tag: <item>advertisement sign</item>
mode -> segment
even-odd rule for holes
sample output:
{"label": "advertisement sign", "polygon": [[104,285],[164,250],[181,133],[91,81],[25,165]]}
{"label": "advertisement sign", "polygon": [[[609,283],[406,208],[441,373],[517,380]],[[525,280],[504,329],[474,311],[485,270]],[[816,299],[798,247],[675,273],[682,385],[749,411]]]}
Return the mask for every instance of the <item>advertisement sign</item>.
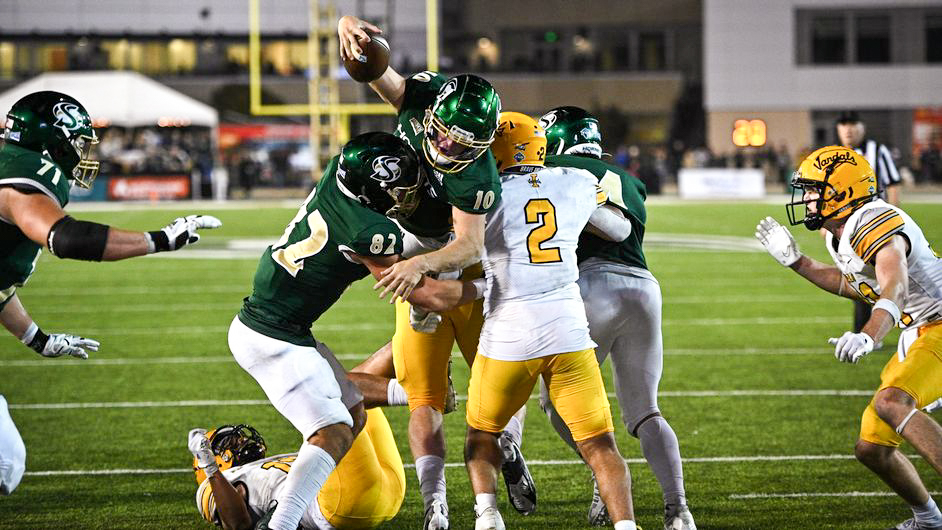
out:
{"label": "advertisement sign", "polygon": [[74,184],[70,190],[69,202],[94,201],[105,201],[107,197],[108,182],[109,178],[98,175],[94,181],[91,189],[86,189]]}
{"label": "advertisement sign", "polygon": [[185,199],[190,197],[190,175],[167,175],[163,176],[112,177],[108,180],[107,191],[108,200],[154,200]]}
{"label": "advertisement sign", "polygon": [[757,199],[765,196],[765,176],[762,170],[756,169],[712,168],[684,168],[679,171],[678,178],[678,188],[680,197],[686,199]]}

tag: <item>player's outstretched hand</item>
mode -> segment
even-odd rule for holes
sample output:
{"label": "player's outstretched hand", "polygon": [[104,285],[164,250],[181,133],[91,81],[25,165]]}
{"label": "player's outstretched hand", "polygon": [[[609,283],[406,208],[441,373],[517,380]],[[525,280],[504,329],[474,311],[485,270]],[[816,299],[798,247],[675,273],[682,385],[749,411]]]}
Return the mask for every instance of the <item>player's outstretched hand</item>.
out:
{"label": "player's outstretched hand", "polygon": [[66,355],[82,359],[88,359],[88,354],[86,350],[94,351],[98,351],[100,346],[99,342],[95,340],[67,334],[50,334],[47,341],[40,354],[46,357],[58,357]]}
{"label": "player's outstretched hand", "polygon": [[206,435],[207,431],[205,429],[197,428],[189,431],[188,436],[188,448],[196,459],[199,468],[204,469],[216,463],[213,453],[210,442]]}
{"label": "player's outstretched hand", "polygon": [[370,35],[365,29],[375,34],[382,34],[382,30],[379,28],[354,16],[347,15],[340,18],[338,22],[338,34],[340,46],[341,59],[355,59],[360,57],[364,53],[358,41],[368,42],[371,40]]}
{"label": "player's outstretched hand", "polygon": [[218,218],[207,215],[191,215],[176,219],[159,231],[148,232],[149,244],[149,253],[177,250],[185,246],[196,242],[201,238],[197,231],[201,229],[219,228],[223,224]]}
{"label": "player's outstretched hand", "polygon": [[870,336],[863,332],[855,333],[848,331],[843,334],[840,338],[828,338],[829,343],[835,345],[835,356],[839,361],[852,363],[856,363],[864,356],[873,351],[874,345],[874,341]]}
{"label": "player's outstretched hand", "polygon": [[758,223],[756,229],[755,236],[765,248],[771,256],[784,266],[788,267],[795,263],[802,255],[798,250],[796,242],[788,229],[780,224],[771,217],[767,217]]}
{"label": "player's outstretched hand", "polygon": [[404,301],[411,295],[412,291],[422,279],[425,272],[425,261],[422,255],[398,262],[381,272],[382,278],[372,288],[376,290],[382,287],[384,291],[380,292],[380,298],[384,298],[387,293],[393,293],[389,303],[393,303],[400,298]]}

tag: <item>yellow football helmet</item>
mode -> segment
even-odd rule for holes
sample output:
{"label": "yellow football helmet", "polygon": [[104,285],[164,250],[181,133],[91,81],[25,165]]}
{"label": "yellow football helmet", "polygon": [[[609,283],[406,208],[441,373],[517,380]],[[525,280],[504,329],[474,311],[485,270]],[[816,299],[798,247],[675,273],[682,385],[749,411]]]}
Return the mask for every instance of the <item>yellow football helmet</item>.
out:
{"label": "yellow football helmet", "polygon": [[499,117],[495,138],[490,147],[497,163],[499,173],[514,167],[516,172],[531,172],[533,167],[542,167],[544,163],[547,142],[545,132],[536,120],[524,114],[516,112],[502,112]]}
{"label": "yellow football helmet", "polygon": [[[238,425],[224,425],[210,431],[205,435],[209,440],[219,470],[223,471],[232,467],[249,463],[265,457],[267,447],[264,440],[258,432],[251,426],[242,424]],[[193,467],[196,477],[197,483],[201,484],[206,478],[204,470],[199,468],[196,458],[193,458]]]}
{"label": "yellow football helmet", "polygon": [[[849,148],[837,146],[826,146],[815,151],[806,157],[792,177],[792,201],[785,206],[791,225],[804,224],[809,230],[819,230],[827,219],[841,219],[848,216],[861,205],[870,201],[877,197],[877,184],[874,172],[866,158]],[[799,219],[795,211],[798,206],[804,206],[804,215]],[[815,206],[813,212],[808,207],[812,202]],[[817,196],[805,198],[809,192]]]}

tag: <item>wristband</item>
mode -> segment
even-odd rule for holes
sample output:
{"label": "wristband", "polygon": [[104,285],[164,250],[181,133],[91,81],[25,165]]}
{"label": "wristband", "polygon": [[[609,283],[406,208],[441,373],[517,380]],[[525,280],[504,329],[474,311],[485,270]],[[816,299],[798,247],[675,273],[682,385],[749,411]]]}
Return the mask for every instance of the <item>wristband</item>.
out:
{"label": "wristband", "polygon": [[486,281],[485,278],[478,278],[470,282],[472,288],[474,293],[474,298],[475,300],[483,297],[486,285]]}
{"label": "wristband", "polygon": [[208,478],[219,472],[219,468],[217,463],[214,460],[212,463],[203,468],[202,468]]}
{"label": "wristband", "polygon": [[893,319],[893,326],[895,327],[898,323],[901,317],[901,311],[895,302],[887,298],[880,298],[874,305],[872,310],[881,309],[889,313]]}
{"label": "wristband", "polygon": [[32,322],[25,333],[20,339],[23,343],[41,355],[44,350],[49,338],[38,326],[35,322]]}
{"label": "wristband", "polygon": [[169,239],[166,233],[162,231],[152,231],[146,233],[148,245],[148,254],[170,250]]}

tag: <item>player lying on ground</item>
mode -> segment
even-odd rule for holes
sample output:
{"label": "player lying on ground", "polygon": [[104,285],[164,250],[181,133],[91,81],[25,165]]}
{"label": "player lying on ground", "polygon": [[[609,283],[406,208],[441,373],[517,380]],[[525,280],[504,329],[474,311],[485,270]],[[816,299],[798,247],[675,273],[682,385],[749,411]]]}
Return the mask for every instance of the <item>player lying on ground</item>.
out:
{"label": "player lying on ground", "polygon": [[[856,364],[895,326],[902,328],[897,351],[883,367],[880,385],[863,414],[859,438],[855,448],[855,457],[888,484],[912,509],[914,516],[894,528],[905,530],[942,529],[942,513],[929,494],[910,460],[897,448],[906,439],[937,473],[942,474],[942,427],[920,409],[942,397],[942,260],[934,253],[920,228],[904,211],[877,198],[877,185],[873,171],[865,157],[846,147],[829,146],[817,150],[804,160],[792,178],[793,200],[786,207],[791,225],[804,224],[809,230],[827,229],[826,246],[836,266],[823,264],[801,254],[789,231],[769,216],[758,224],[756,236],[777,261],[823,289],[846,298],[863,300],[872,305],[873,311],[860,333],[848,332],[831,340],[837,360]],[[802,217],[796,210],[803,207]]]}
{"label": "player lying on ground", "polygon": [[[207,433],[204,429],[195,429],[189,432],[188,445],[194,456],[194,468],[199,486],[196,495],[197,509],[206,520],[230,530],[250,530],[282,493],[292,466],[299,453],[284,454],[266,458],[267,447],[259,434],[252,427],[226,425]],[[299,527],[306,530],[319,530],[357,528],[373,528],[395,517],[401,506],[405,492],[405,478],[403,466],[388,421],[379,409],[367,410],[367,420],[365,426],[316,497],[304,512]]]}
{"label": "player lying on ground", "polygon": [[[376,286],[386,292],[407,296],[424,273],[462,274],[468,279],[480,274],[479,261],[483,246],[485,214],[498,205],[501,189],[494,160],[488,149],[496,129],[501,100],[490,83],[478,76],[463,74],[448,79],[434,72],[420,72],[406,79],[390,66],[380,78],[369,83],[372,89],[397,110],[397,134],[415,148],[427,178],[420,190],[420,202],[413,212],[396,220],[406,237],[402,256],[409,258],[390,267]],[[445,448],[442,413],[446,409],[449,362],[455,343],[470,366],[473,360],[483,320],[481,301],[474,301],[438,315],[401,302],[396,305],[396,331],[392,343],[396,375],[407,396],[410,410],[409,438],[426,512],[424,528],[431,530],[449,529],[444,466]],[[525,408],[520,408],[502,441],[509,454],[503,472],[512,504],[522,514],[532,513],[536,506],[536,490],[519,449]],[[347,15],[338,21],[338,36],[343,57],[359,56],[370,32],[379,33],[379,28]]]}
{"label": "player lying on ground", "polygon": [[[59,333],[47,334],[32,320],[15,291],[29,280],[43,247],[57,257],[93,261],[114,261],[157,252],[176,250],[199,239],[197,229],[218,227],[222,223],[214,217],[195,215],[177,219],[161,230],[150,232],[126,231],[98,223],[76,220],[64,211],[73,184],[89,189],[98,173],[99,162],[91,158],[93,146],[98,142],[89,113],[76,99],[58,92],[42,91],[24,96],[13,105],[7,115],[0,157],[0,245],[0,324],[34,351],[45,357],[71,356],[86,359],[89,351],[98,351],[99,341],[70,334]],[[0,421],[0,494],[9,494],[15,489],[25,468],[25,450],[18,432],[6,413],[5,400]]]}
{"label": "player lying on ground", "polygon": [[[619,209],[632,223],[631,235],[623,241],[612,242],[585,232],[578,243],[579,275],[578,283],[584,303],[591,337],[597,343],[596,354],[600,366],[611,355],[614,386],[625,426],[630,434],[640,440],[642,452],[660,485],[665,505],[665,530],[697,530],[686,502],[682,463],[677,437],[658,407],[657,392],[663,366],[663,346],[661,330],[661,292],[658,282],[648,269],[642,247],[646,217],[644,184],[625,170],[602,160],[601,138],[597,119],[581,108],[568,106],[553,109],[542,116],[540,122],[547,135],[547,167],[565,167],[580,168],[591,172],[608,195],[608,204]],[[541,382],[540,403],[563,440],[575,450],[576,446],[567,427],[554,408],[545,385]],[[608,525],[608,516],[596,485],[588,517],[591,525]]]}

